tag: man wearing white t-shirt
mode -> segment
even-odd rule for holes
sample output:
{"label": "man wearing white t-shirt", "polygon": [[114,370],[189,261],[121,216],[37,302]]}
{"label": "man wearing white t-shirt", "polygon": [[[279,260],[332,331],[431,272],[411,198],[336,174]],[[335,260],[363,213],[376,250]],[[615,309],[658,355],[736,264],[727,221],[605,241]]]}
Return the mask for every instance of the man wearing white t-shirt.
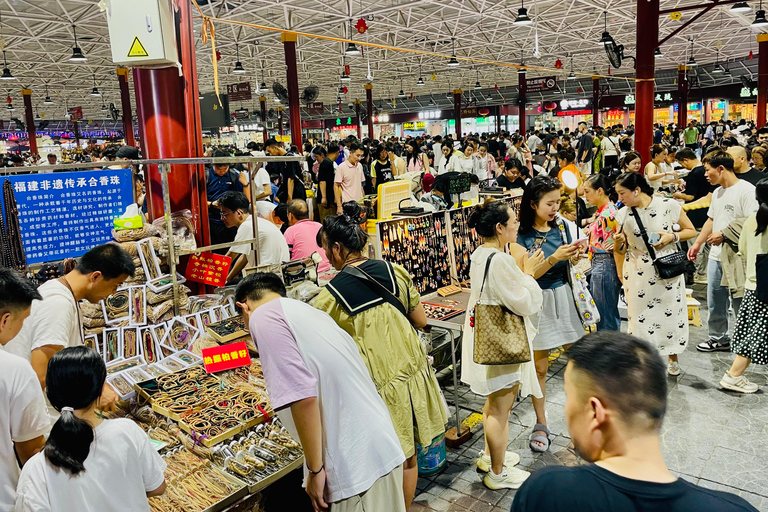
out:
{"label": "man wearing white t-shirt", "polygon": [[[250,212],[250,204],[244,194],[240,192],[228,191],[218,199],[222,221],[228,228],[237,227],[237,233],[233,242],[241,242],[255,238],[252,218]],[[287,242],[277,226],[265,219],[257,216],[259,241],[259,265],[266,265],[279,264],[290,260],[290,254]],[[255,254],[251,242],[232,246],[226,255],[233,259],[226,282],[234,281],[238,279],[246,265],[252,267],[256,265]]]}
{"label": "man wearing white t-shirt", "polygon": [[286,290],[279,276],[269,273],[258,273],[246,277],[238,286],[235,296],[261,358],[265,381],[272,406],[290,433],[301,443],[305,456],[305,487],[315,510],[383,512],[405,512],[403,489],[403,464],[405,458],[386,406],[377,392],[353,339],[327,314],[299,301],[285,298]]}
{"label": "man wearing white t-shirt", "polygon": [[[255,169],[254,186],[254,201],[270,201],[271,192],[271,185],[269,173],[266,169],[263,162],[255,162],[248,165],[249,169],[249,177],[253,175]],[[249,142],[247,147],[251,155],[255,157],[263,157],[267,155],[263,151],[259,150],[259,145],[254,142]]]}
{"label": "man wearing white t-shirt", "polygon": [[[43,447],[45,442],[44,435],[51,426],[46,408],[44,396],[33,370],[27,361],[0,349],[0,510],[7,511],[13,510],[20,470],[17,458],[23,464]],[[42,299],[32,282],[24,278],[14,270],[0,267],[0,345],[4,346],[17,335],[30,312],[32,301]]]}
{"label": "man wearing white t-shirt", "polygon": [[723,351],[730,351],[730,337],[728,333],[728,320],[729,302],[733,304],[734,314],[738,314],[741,298],[730,297],[729,287],[721,285],[723,273],[720,257],[723,240],[723,230],[733,222],[753,215],[759,209],[755,194],[755,186],[745,180],[740,180],[734,172],[734,161],[731,155],[721,150],[707,154],[703,160],[706,178],[711,184],[720,186],[712,193],[711,204],[707,213],[708,218],[695,242],[688,251],[688,259],[694,262],[702,245],[707,242],[711,246],[707,271],[707,302],[709,315],[708,320],[709,339],[697,345],[697,349],[704,352]]}

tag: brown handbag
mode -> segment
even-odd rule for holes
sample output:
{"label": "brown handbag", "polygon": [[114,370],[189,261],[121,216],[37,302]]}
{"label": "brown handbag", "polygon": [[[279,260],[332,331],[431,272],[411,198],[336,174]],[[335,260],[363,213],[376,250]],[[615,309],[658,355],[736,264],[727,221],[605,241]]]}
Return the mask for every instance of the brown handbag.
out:
{"label": "brown handbag", "polygon": [[474,308],[474,352],[473,359],[475,363],[483,365],[494,365],[519,364],[531,361],[531,352],[528,340],[523,317],[516,314],[503,306],[484,303],[482,297],[484,286],[487,279],[491,262],[496,253],[492,253],[487,261],[478,301]]}

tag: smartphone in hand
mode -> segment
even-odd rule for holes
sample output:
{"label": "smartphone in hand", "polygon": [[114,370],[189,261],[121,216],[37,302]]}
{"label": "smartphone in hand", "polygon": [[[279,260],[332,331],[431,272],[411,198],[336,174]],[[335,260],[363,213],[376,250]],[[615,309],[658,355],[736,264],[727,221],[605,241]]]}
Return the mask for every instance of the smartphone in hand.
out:
{"label": "smartphone in hand", "polygon": [[533,245],[532,246],[528,251],[528,255],[530,256],[534,254],[539,250],[540,250],[544,243],[546,239],[546,237],[542,236],[537,236],[534,241]]}

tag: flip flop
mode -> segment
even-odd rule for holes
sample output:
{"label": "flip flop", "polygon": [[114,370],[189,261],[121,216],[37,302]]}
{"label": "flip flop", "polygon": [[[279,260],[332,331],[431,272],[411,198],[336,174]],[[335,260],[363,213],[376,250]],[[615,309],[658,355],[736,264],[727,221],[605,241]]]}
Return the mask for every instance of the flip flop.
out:
{"label": "flip flop", "polygon": [[[534,433],[529,436],[530,443],[528,444],[533,451],[542,453],[548,451],[550,444],[550,432],[547,426],[542,424],[537,423],[533,429]],[[534,432],[541,431],[546,433],[546,436]],[[540,446],[534,443],[536,442],[544,444],[544,446]]]}

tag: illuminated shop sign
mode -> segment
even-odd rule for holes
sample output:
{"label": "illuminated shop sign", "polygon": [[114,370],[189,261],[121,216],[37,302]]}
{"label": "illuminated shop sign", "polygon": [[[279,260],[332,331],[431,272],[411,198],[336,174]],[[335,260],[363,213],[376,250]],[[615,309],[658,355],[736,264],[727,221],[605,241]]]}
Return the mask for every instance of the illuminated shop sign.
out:
{"label": "illuminated shop sign", "polygon": [[426,126],[425,122],[407,122],[403,123],[403,129],[406,130],[410,131],[417,130],[422,130],[426,128]]}
{"label": "illuminated shop sign", "polygon": [[742,87],[740,93],[740,97],[746,97],[757,96],[757,88],[751,89],[746,87]]}
{"label": "illuminated shop sign", "polygon": [[418,117],[420,119],[440,119],[441,117],[441,111],[428,111],[426,112],[419,112]]}
{"label": "illuminated shop sign", "polygon": [[556,116],[560,116],[583,115],[588,115],[593,114],[591,110],[585,109],[587,110],[569,110],[559,111],[555,113]]}
{"label": "illuminated shop sign", "polygon": [[630,95],[626,95],[624,101],[625,105],[634,105],[635,103],[635,96],[632,94],[628,94]]}
{"label": "illuminated shop sign", "polygon": [[590,105],[590,99],[572,99],[571,100],[565,99],[560,101],[559,105],[562,110],[575,109],[582,109]]}
{"label": "illuminated shop sign", "polygon": [[382,115],[380,116],[374,116],[373,118],[373,122],[376,123],[388,123],[389,121],[389,116],[387,115]]}

